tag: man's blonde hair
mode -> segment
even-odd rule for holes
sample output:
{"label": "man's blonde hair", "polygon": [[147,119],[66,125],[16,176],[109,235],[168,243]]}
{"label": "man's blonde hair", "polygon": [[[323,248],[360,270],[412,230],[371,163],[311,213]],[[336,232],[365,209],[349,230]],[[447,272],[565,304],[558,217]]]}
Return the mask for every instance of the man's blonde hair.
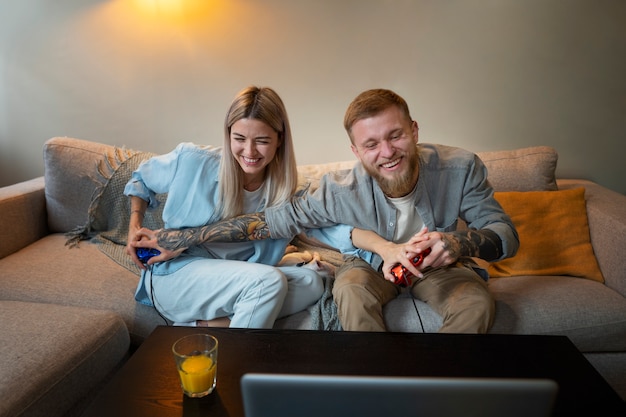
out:
{"label": "man's blonde hair", "polygon": [[348,134],[353,144],[352,129],[353,125],[359,120],[375,116],[376,115],[392,106],[398,107],[409,122],[412,120],[407,103],[403,98],[391,90],[383,89],[373,89],[362,92],[349,105],[344,117],[344,127]]}

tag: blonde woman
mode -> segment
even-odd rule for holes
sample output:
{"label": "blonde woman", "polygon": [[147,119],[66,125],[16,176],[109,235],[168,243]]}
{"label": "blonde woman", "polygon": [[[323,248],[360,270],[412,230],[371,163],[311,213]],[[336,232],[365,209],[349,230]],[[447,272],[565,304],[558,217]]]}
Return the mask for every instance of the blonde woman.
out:
{"label": "blonde woman", "polygon": [[[162,261],[158,255],[144,265],[138,258],[133,242],[142,241],[142,220],[146,210],[157,205],[156,194],[169,193],[163,209],[164,228],[181,229],[206,225],[242,214],[257,212],[287,202],[296,193],[298,182],[291,132],[284,104],[276,92],[269,88],[248,87],[239,93],[229,108],[225,122],[223,148],[213,148],[184,143],[171,152],[144,162],[133,174],[124,191],[131,198],[131,215],[127,251],[135,263],[142,268],[142,275],[135,296],[137,301],[155,307],[159,313],[172,322],[192,324],[223,317],[230,318],[230,327],[271,328],[275,319],[303,310],[321,297],[324,284],[316,272],[306,268],[273,266],[279,262],[290,239],[202,245],[189,248],[172,260]],[[350,246],[350,227],[341,226],[333,233],[335,246],[342,246],[336,236],[345,236],[345,244]]]}

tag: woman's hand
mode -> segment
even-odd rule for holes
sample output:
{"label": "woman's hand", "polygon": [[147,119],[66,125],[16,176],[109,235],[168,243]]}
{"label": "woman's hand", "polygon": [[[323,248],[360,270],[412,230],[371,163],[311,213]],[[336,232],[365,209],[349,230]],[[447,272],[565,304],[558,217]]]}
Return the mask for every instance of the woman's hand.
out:
{"label": "woman's hand", "polygon": [[146,268],[144,264],[138,259],[136,252],[136,247],[141,247],[143,245],[133,246],[134,243],[141,241],[142,237],[139,233],[142,227],[136,227],[130,226],[129,229],[125,251],[131,258],[134,264],[137,265],[140,269],[145,270]]}

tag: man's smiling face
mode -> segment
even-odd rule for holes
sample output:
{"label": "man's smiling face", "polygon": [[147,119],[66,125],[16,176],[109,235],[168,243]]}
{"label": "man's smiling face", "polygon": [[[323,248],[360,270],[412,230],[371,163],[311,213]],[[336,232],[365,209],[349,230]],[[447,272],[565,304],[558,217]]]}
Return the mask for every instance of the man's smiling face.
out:
{"label": "man's smiling face", "polygon": [[419,170],[417,145],[418,137],[418,127],[415,121],[407,119],[398,107],[392,106],[375,115],[356,121],[351,127],[352,151],[362,163],[367,172],[378,182],[386,196],[393,197],[401,197],[410,193],[416,185]]}

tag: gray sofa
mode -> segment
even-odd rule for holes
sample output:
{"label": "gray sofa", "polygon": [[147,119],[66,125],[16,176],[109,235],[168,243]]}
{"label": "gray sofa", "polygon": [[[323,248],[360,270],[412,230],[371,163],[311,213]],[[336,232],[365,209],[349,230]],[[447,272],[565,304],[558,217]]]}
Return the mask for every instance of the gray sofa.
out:
{"label": "gray sofa", "polygon": [[[113,260],[114,256],[92,240],[84,240],[74,247],[68,247],[66,234],[89,222],[90,227],[82,232],[95,232],[111,227],[111,220],[103,222],[94,211],[94,203],[110,197],[115,172],[138,155],[144,158],[150,155],[93,142],[68,138],[53,138],[44,145],[45,176],[0,189],[0,309],[3,319],[0,325],[0,416],[65,415],[78,412],[84,400],[101,385],[156,326],[166,324],[153,309],[136,303],[133,297],[138,278],[135,272]],[[626,217],[626,197],[589,181],[554,179],[558,154],[550,147],[535,147],[518,150],[478,153],[489,169],[489,178],[497,191],[519,191],[563,190],[584,187],[591,245],[605,282],[564,275],[554,276],[531,275],[493,278],[488,282],[498,304],[493,333],[566,335],[625,400],[626,396]],[[442,320],[426,305],[403,294],[386,306],[384,312],[389,331],[414,332],[436,332]],[[325,171],[350,167],[353,161],[300,166],[300,173],[314,183]],[[275,328],[311,329],[312,325],[311,311],[307,310],[277,321]],[[588,257],[580,263],[596,262]],[[38,376],[34,378],[22,378],[26,374]]]}

